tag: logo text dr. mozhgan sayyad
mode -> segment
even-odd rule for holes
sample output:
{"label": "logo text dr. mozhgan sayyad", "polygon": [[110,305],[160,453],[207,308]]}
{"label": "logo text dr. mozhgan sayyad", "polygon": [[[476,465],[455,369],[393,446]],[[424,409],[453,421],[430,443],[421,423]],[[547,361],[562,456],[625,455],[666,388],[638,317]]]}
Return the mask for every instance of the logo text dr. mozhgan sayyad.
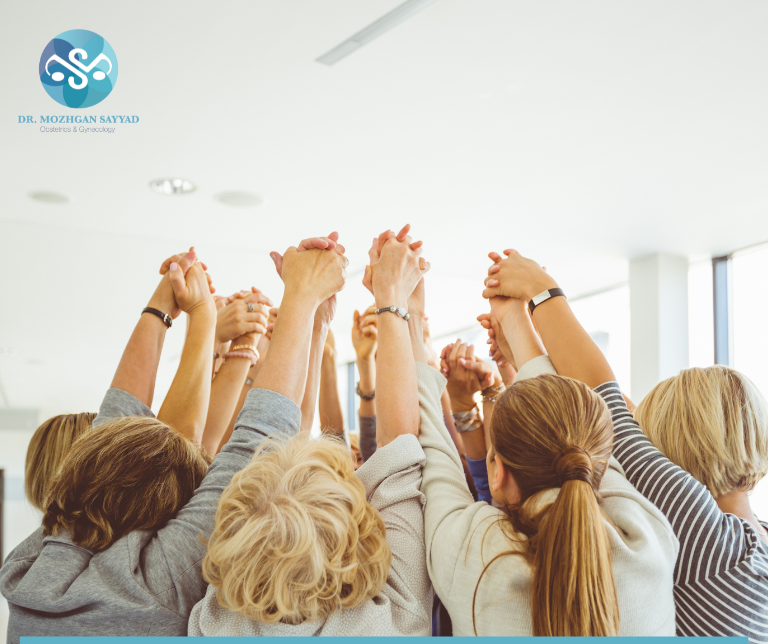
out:
{"label": "logo text dr. mozhgan sayyad", "polygon": [[39,121],[35,120],[33,116],[20,116],[18,118],[18,123],[28,123],[33,124],[38,122],[42,123],[61,124],[73,123],[80,124],[94,124],[98,123],[107,124],[118,124],[139,123],[139,117],[135,115],[131,116],[109,115],[41,115]]}

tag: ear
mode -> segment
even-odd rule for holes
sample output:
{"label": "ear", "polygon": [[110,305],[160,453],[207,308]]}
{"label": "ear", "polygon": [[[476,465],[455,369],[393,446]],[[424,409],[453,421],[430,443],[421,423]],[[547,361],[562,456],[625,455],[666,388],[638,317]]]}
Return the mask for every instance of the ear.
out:
{"label": "ear", "polygon": [[493,481],[490,482],[491,488],[493,492],[497,492],[504,487],[509,477],[509,474],[505,466],[498,455],[494,455],[494,460],[496,467]]}

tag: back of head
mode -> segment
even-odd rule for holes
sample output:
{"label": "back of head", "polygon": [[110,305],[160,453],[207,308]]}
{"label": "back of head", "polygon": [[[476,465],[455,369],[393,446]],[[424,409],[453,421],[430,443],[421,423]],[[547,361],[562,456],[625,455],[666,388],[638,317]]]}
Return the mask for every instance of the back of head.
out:
{"label": "back of head", "polygon": [[685,369],[679,374],[660,383],[646,396],[635,411],[635,418],[649,439],[672,461],[687,471],[708,488],[715,498],[736,490],[751,490],[768,471],[768,404],[756,387],[746,376],[729,367],[717,365],[712,367]]}
{"label": "back of head", "polygon": [[25,466],[25,493],[30,503],[40,511],[44,511],[46,495],[50,485],[56,475],[63,460],[76,440],[86,431],[91,429],[96,413],[63,414],[50,418],[38,427],[31,439],[27,452]]}
{"label": "back of head", "polygon": [[82,435],[74,444],[64,459],[47,497],[43,520],[44,534],[51,535],[66,530],[77,545],[96,551],[103,550],[132,530],[157,530],[176,514],[189,500],[205,475],[210,460],[201,447],[194,444],[160,421],[147,417],[124,417],[103,424]]}
{"label": "back of head", "polygon": [[617,634],[619,623],[618,605],[611,561],[608,536],[599,504],[598,490],[612,451],[613,433],[611,416],[603,400],[584,384],[568,378],[546,375],[514,384],[497,402],[491,422],[492,455],[499,457],[514,479],[520,491],[520,502],[510,509],[510,522],[515,531],[528,537],[527,556],[533,567],[531,597],[533,634],[548,636],[600,636]]}
{"label": "back of head", "polygon": [[262,623],[298,623],[324,619],[336,610],[354,607],[374,597],[385,583],[391,559],[383,522],[377,511],[367,501],[363,484],[355,475],[349,451],[343,443],[325,436],[313,440],[305,433],[285,442],[265,441],[256,453],[251,464],[234,477],[222,496],[217,513],[216,524],[203,565],[204,578],[216,587],[219,601],[226,608]]}

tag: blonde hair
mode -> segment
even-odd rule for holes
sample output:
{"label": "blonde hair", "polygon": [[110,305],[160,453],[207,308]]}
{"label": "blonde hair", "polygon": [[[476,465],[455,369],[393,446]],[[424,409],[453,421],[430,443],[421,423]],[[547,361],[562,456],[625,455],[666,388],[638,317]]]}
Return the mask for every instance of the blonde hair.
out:
{"label": "blonde hair", "polygon": [[216,515],[216,526],[203,562],[203,577],[217,588],[218,600],[223,607],[262,623],[284,622],[293,624],[324,619],[335,611],[354,607],[376,596],[386,581],[391,559],[383,522],[377,510],[367,502],[364,485],[356,476],[347,446],[336,439],[322,435],[319,439],[313,439],[305,432],[284,443],[273,439],[263,442],[248,466],[235,476],[222,495]]}
{"label": "blonde hair", "polygon": [[81,413],[60,415],[48,419],[37,428],[30,441],[27,451],[25,465],[25,493],[30,503],[40,511],[44,511],[46,496],[50,485],[72,445],[85,431],[91,429],[96,413]]}
{"label": "blonde hair", "polygon": [[[496,403],[490,428],[491,456],[498,456],[513,477],[520,491],[520,500],[501,521],[509,539],[519,546],[494,556],[485,567],[482,574],[499,558],[510,555],[523,555],[533,568],[531,587],[532,629],[535,636],[609,636],[619,634],[619,612],[608,537],[598,491],[612,451],[613,429],[610,413],[604,401],[584,384],[571,379],[553,375],[545,375],[514,384]],[[520,534],[526,539],[522,551],[519,547]],[[478,581],[473,602],[473,621],[477,594]]]}
{"label": "blonde hair", "polygon": [[75,544],[96,551],[103,550],[125,535],[135,530],[158,530],[189,501],[205,476],[210,460],[203,448],[193,443],[159,420],[149,417],[123,417],[103,424],[83,434],[74,444],[65,457],[48,493],[43,520],[44,535],[55,535],[66,529]]}
{"label": "blonde hair", "polygon": [[672,461],[691,474],[706,487],[715,498],[736,490],[751,490],[768,472],[768,406],[765,399],[755,386],[744,374],[725,366],[716,365],[711,367],[685,369],[679,374],[660,383],[644,398],[635,411],[635,418],[651,442]]}

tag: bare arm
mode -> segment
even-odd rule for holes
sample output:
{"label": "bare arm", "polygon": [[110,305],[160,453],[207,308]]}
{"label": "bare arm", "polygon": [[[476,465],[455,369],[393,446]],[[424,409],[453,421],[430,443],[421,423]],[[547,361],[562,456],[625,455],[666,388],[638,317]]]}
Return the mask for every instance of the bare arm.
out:
{"label": "bare arm", "polygon": [[[328,331],[328,323],[315,323],[313,328],[309,362],[304,397],[301,406],[302,416],[301,431],[311,430],[318,401],[318,394],[321,378],[321,368],[323,356],[323,351]],[[325,433],[338,433],[332,430]],[[340,433],[343,434],[343,425]]]}
{"label": "bare arm", "polygon": [[158,419],[174,427],[177,431],[197,444],[201,444],[205,427],[210,395],[215,325],[215,309],[211,306],[200,308],[190,313],[190,323],[179,366],[167,395],[158,414]]}
{"label": "bare arm", "polygon": [[338,392],[337,373],[335,358],[335,347],[330,345],[332,336],[329,330],[329,335],[323,353],[321,366],[319,400],[319,412],[321,428],[328,429],[329,433],[344,434],[344,426],[342,410]]}
{"label": "bare arm", "polygon": [[[124,391],[132,395],[148,407],[152,405],[157,372],[167,327],[163,321],[154,314],[142,313],[124,351],[110,386]],[[173,317],[179,314],[170,280],[170,274],[165,274],[147,306],[158,310]],[[177,256],[182,271],[186,272],[192,264],[191,260]]]}
{"label": "bare arm", "polygon": [[232,420],[236,408],[240,399],[246,397],[241,393],[245,389],[243,385],[251,365],[249,360],[242,358],[229,358],[220,368],[211,386],[210,400],[202,444],[208,453],[214,455],[218,452]]}

